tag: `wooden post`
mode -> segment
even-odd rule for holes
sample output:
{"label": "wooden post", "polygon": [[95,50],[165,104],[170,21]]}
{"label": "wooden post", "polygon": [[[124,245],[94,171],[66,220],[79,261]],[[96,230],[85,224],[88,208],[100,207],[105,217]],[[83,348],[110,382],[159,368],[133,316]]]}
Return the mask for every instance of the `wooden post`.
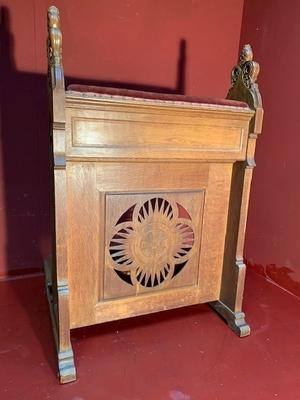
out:
{"label": "wooden post", "polygon": [[54,173],[53,192],[54,216],[54,235],[53,252],[51,262],[49,260],[45,263],[46,275],[46,286],[57,349],[59,372],[61,384],[76,380],[76,374],[73,355],[70,338],[69,295],[66,235],[67,235],[66,218],[66,173],[65,150],[65,100],[64,77],[62,63],[62,36],[60,28],[59,12],[57,8],[53,6],[48,9],[48,38],[47,42],[48,60],[49,96],[50,104],[50,133],[52,141],[52,153],[53,157],[52,162]]}
{"label": "wooden post", "polygon": [[244,314],[242,311],[242,305],[246,267],[244,263],[243,256],[244,241],[248,208],[249,198],[253,169],[255,166],[254,156],[257,136],[261,131],[263,116],[262,99],[256,81],[259,71],[259,63],[252,61],[253,57],[252,49],[250,45],[245,45],[240,55],[240,60],[238,65],[233,68],[232,73],[232,85],[228,93],[227,98],[233,100],[245,101],[255,113],[250,122],[246,160],[241,162],[236,162],[233,167],[228,216],[227,230],[226,235],[220,300],[215,302],[211,303],[212,307],[224,318],[232,329],[240,336],[246,336],[250,334],[250,326],[246,323]]}

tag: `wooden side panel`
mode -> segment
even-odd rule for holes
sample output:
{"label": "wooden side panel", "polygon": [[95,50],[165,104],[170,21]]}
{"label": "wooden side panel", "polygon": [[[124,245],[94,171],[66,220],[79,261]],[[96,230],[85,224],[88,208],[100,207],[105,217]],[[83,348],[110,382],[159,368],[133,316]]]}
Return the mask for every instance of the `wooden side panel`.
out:
{"label": "wooden side panel", "polygon": [[68,260],[70,288],[71,326],[75,327],[197,303],[218,300],[220,296],[224,249],[233,162],[245,160],[248,141],[248,127],[253,110],[216,106],[166,104],[162,102],[147,104],[141,100],[128,100],[78,97],[68,94],[66,112],[67,206],[68,212]]}
{"label": "wooden side panel", "polygon": [[68,260],[70,275],[70,288],[71,326],[75,327],[192,304],[216,300],[219,296],[229,193],[232,164],[184,163],[153,163],[150,168],[148,163],[98,163],[94,162],[76,163],[69,162],[67,167],[68,177],[67,183],[68,193]]}

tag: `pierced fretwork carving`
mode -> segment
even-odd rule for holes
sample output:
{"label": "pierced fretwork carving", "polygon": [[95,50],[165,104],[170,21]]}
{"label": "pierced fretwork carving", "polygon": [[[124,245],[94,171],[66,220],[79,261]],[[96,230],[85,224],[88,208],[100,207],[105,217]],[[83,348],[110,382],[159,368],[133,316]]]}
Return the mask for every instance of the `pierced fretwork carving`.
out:
{"label": "pierced fretwork carving", "polygon": [[258,63],[253,60],[253,54],[251,46],[248,44],[243,47],[243,48],[240,54],[240,59],[239,63],[232,71],[232,86],[236,83],[240,74],[242,78],[243,82],[248,89],[251,89],[252,86],[256,81],[260,68]]}
{"label": "pierced fretwork carving", "polygon": [[116,231],[112,237],[109,246],[109,252],[114,264],[114,269],[117,275],[125,282],[131,285],[139,284],[145,287],[153,288],[161,284],[165,281],[174,278],[185,267],[191,255],[195,238],[191,218],[187,210],[183,206],[178,203],[173,204],[167,200],[159,197],[155,197],[146,201],[139,208],[136,203],[123,213],[116,223]]}

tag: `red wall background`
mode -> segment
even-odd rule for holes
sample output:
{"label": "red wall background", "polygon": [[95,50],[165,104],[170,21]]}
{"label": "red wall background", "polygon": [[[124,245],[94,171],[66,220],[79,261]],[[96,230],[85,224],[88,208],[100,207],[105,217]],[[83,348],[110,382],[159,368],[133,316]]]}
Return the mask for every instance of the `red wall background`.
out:
{"label": "red wall background", "polygon": [[[261,65],[259,84],[263,97],[265,112],[263,133],[259,139],[256,156],[257,166],[254,173],[246,236],[245,255],[250,266],[300,297],[300,248],[298,242],[300,235],[300,190],[299,186],[300,170],[298,161],[300,116],[297,99],[299,91],[298,74],[300,59],[298,51],[300,4],[299,0],[288,0],[288,8],[279,0],[210,0],[91,0],[85,3],[79,0],[57,0],[56,5],[60,8],[63,33],[63,51],[65,75],[68,82],[86,82],[148,90],[224,97],[229,86],[230,69],[236,62],[240,44],[251,43],[254,50],[255,58]],[[6,0],[1,2],[0,37],[0,139],[0,277],[41,270],[43,258],[50,252],[50,213],[47,92],[45,39],[46,35],[46,12],[50,2],[43,0]]]}
{"label": "red wall background", "polygon": [[251,43],[255,54],[255,60],[259,61],[261,69],[258,81],[262,93],[265,112],[263,132],[258,141],[256,156],[257,166],[254,173],[247,226],[245,249],[245,256],[249,264],[272,280],[300,297],[300,247],[299,243],[300,233],[300,166],[299,162],[300,146],[300,127],[299,98],[300,81],[298,74],[300,67],[299,39],[300,35],[300,1],[292,0],[285,2],[278,0],[245,0],[241,37],[241,43]]}
{"label": "red wall background", "polygon": [[[63,53],[65,74],[68,82],[84,81],[132,88],[224,97],[230,84],[230,72],[237,59],[242,15],[243,0],[212,0],[208,1],[194,0],[90,0],[86,2],[79,0],[57,0],[55,5],[60,8],[63,33]],[[1,133],[0,194],[0,276],[36,271],[41,269],[43,257],[49,253],[50,245],[49,158],[46,65],[46,11],[51,4],[44,0],[4,0],[1,7],[0,44]]]}

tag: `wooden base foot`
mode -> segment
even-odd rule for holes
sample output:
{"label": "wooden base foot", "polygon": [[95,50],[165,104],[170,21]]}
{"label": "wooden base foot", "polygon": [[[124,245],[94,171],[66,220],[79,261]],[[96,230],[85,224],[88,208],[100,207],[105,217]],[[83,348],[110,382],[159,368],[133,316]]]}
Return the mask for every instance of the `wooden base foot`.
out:
{"label": "wooden base foot", "polygon": [[59,374],[60,382],[62,383],[66,383],[71,382],[76,380],[76,371],[74,362],[74,358],[72,349],[68,350],[70,351],[60,352],[58,355],[58,362]]}
{"label": "wooden base foot", "polygon": [[44,263],[45,278],[46,292],[49,305],[50,312],[52,323],[53,332],[57,351],[58,363],[58,371],[59,375],[60,383],[66,383],[71,382],[76,380],[76,372],[72,347],[70,342],[69,348],[64,351],[60,351],[58,338],[59,336],[57,318],[57,306],[54,301],[53,296],[52,279],[52,275],[51,270],[52,266],[51,259],[47,259]]}
{"label": "wooden base foot", "polygon": [[217,301],[209,303],[212,308],[225,320],[230,328],[240,337],[244,337],[249,335],[250,333],[250,326],[246,323],[245,318],[245,314],[242,312],[234,312],[225,305],[225,304],[220,301]]}

